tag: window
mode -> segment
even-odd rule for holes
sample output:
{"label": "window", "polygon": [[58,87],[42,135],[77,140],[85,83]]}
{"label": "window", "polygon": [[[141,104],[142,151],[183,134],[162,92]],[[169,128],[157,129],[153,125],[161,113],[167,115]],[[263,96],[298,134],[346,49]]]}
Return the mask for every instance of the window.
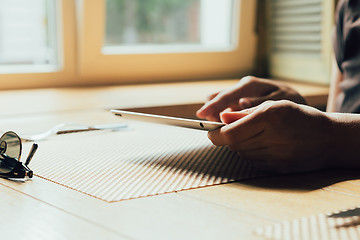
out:
{"label": "window", "polygon": [[57,65],[59,64],[57,42],[55,1],[51,0],[35,0],[31,1],[25,0],[0,0],[0,37],[0,60],[1,72],[41,71],[55,70]]}
{"label": "window", "polygon": [[[240,0],[145,0],[108,0],[86,1],[82,0],[79,5],[81,10],[80,16],[83,20],[80,25],[81,31],[80,37],[79,74],[89,83],[97,84],[100,80],[104,83],[130,83],[207,79],[240,77],[253,71],[256,47],[256,35],[254,31],[256,7],[256,1]],[[142,18],[147,18],[146,25],[142,25]],[[143,10],[149,5],[151,10]]]}
{"label": "window", "polygon": [[283,0],[274,0],[269,2],[270,24],[269,34],[270,38],[269,60],[270,76],[277,78],[288,79],[305,81],[319,83],[328,83],[330,78],[331,58],[332,47],[331,44],[331,36],[333,24],[334,8],[334,1],[324,0],[295,0],[291,1]]}
{"label": "window", "polygon": [[184,0],[182,1],[174,0],[106,0],[106,18],[105,39],[102,50],[106,54],[147,53],[201,52],[208,51],[226,51],[233,50],[235,46],[233,26],[234,26],[234,0]]}
{"label": "window", "polygon": [[73,0],[0,0],[0,89],[28,88],[67,86],[76,84],[75,31],[75,6]]}
{"label": "window", "polygon": [[254,31],[256,7],[255,0],[109,0],[0,0],[0,88],[26,88],[100,84],[135,83],[239,77],[252,71],[255,65],[256,35]]}

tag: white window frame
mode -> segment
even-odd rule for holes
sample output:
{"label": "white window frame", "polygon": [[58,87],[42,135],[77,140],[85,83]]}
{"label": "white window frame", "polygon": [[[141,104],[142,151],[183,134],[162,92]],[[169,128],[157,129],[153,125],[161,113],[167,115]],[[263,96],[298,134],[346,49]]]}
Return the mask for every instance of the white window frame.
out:
{"label": "white window frame", "polygon": [[58,37],[57,42],[59,46],[59,65],[55,67],[51,66],[6,66],[7,74],[3,68],[0,74],[0,89],[15,89],[32,88],[55,87],[76,85],[76,48],[75,35],[76,31],[75,6],[75,2],[72,0],[64,0],[60,1],[56,1],[57,19],[58,23],[57,36]]}

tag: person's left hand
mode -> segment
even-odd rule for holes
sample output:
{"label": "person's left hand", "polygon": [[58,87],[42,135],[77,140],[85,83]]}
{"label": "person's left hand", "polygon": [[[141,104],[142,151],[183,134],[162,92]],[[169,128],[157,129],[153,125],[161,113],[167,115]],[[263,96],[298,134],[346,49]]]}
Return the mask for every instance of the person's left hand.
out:
{"label": "person's left hand", "polygon": [[256,107],[234,112],[223,112],[220,119],[227,125],[217,130],[208,133],[209,138],[216,146],[228,146],[232,150],[238,152],[240,156],[247,160],[251,160],[259,170],[282,173],[308,171],[327,167],[331,165],[331,159],[332,153],[331,142],[332,138],[331,131],[332,126],[330,118],[324,113],[314,108],[308,106],[296,104],[292,102],[283,100],[284,101],[268,101]]}
{"label": "person's left hand", "polygon": [[243,78],[235,85],[230,88],[220,92],[215,93],[208,97],[208,101],[196,112],[197,117],[211,121],[220,121],[220,113],[227,110],[234,111],[238,111],[257,106],[268,100],[289,100],[299,104],[306,104],[306,100],[294,89],[287,85],[272,80],[259,78],[251,76],[248,76]]}

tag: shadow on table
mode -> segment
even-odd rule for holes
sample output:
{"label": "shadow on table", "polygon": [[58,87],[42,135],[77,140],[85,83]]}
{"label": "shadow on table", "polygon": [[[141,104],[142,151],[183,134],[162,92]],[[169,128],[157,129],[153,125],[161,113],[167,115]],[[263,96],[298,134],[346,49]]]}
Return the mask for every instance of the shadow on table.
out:
{"label": "shadow on table", "polygon": [[275,189],[300,190],[309,191],[323,188],[344,181],[360,179],[360,170],[323,170],[321,171],[316,171],[312,172],[291,174],[271,176],[243,181],[241,183],[257,187]]}
{"label": "shadow on table", "polygon": [[360,209],[359,207],[357,208],[349,209],[341,211],[328,215],[328,218],[339,219],[344,219],[347,221],[336,222],[335,227],[338,228],[342,228],[355,227],[359,225],[360,225]]}
{"label": "shadow on table", "polygon": [[195,178],[200,179],[206,178],[213,179],[216,183],[236,182],[261,188],[280,189],[288,189],[309,191],[323,188],[339,182],[350,180],[360,179],[360,170],[355,171],[345,170],[325,170],[313,172],[288,174],[284,175],[277,175],[265,173],[256,170],[251,161],[246,161],[240,158],[236,153],[232,152],[226,147],[221,147],[207,146],[192,149],[187,151],[186,153],[180,152],[177,153],[173,152],[164,153],[160,155],[158,154],[148,158],[146,162],[146,167],[167,172],[175,172],[179,175],[189,175]]}

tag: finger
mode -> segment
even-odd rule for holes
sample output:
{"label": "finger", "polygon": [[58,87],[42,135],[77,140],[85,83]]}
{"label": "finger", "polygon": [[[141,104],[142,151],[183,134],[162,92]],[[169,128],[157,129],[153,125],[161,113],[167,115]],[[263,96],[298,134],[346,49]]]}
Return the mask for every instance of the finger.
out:
{"label": "finger", "polygon": [[[263,89],[263,87],[259,88],[254,87],[254,82],[253,77],[245,77],[240,80],[239,83],[232,88],[216,94],[210,96],[211,99],[202,106],[196,113],[199,118],[205,118],[209,120],[215,119],[219,119],[219,114],[227,108],[231,108],[233,111],[242,109],[239,109],[238,99],[247,92],[252,92],[251,88],[252,89]],[[267,91],[268,86],[264,86],[266,93]],[[251,94],[247,96],[252,96]],[[252,94],[254,93],[249,93]]]}
{"label": "finger", "polygon": [[229,147],[232,151],[237,152],[252,151],[269,147],[266,140],[265,135],[265,131],[262,131],[257,134],[245,140],[232,145],[229,145]]}
{"label": "finger", "polygon": [[233,112],[225,111],[220,114],[220,118],[223,123],[228,124],[232,123],[250,114],[252,112],[250,111],[239,111]]}
{"label": "finger", "polygon": [[240,99],[239,102],[239,107],[242,109],[244,109],[257,106],[261,104],[266,101],[271,100],[279,100],[283,99],[281,95],[280,97],[280,91],[278,90],[276,91],[271,92],[268,94],[263,96],[255,97],[245,97]]}
{"label": "finger", "polygon": [[230,107],[233,111],[237,111],[248,108],[256,106],[265,101],[274,98],[278,92],[279,87],[275,85],[268,80],[261,79],[253,77],[245,77],[239,81],[236,87],[230,90],[219,93],[202,107],[198,112],[198,116],[205,118],[206,116],[210,116],[218,118],[218,114],[226,108]]}
{"label": "finger", "polygon": [[[209,120],[215,121],[219,121],[219,115],[225,108],[230,108],[234,111],[241,110],[255,105],[246,102],[246,97],[260,97],[266,95],[279,89],[279,87],[268,80],[261,79],[253,77],[243,77],[235,87],[229,90],[221,92],[212,99],[203,105],[197,112],[197,116],[200,118],[205,118]],[[244,106],[241,106],[239,100],[239,99],[244,98],[241,103]]]}
{"label": "finger", "polygon": [[211,131],[208,132],[208,137],[212,143],[216,146],[224,146],[228,145],[227,141],[222,132],[222,130],[227,126],[225,126],[218,129]]}
{"label": "finger", "polygon": [[253,107],[253,105],[250,99],[251,98],[240,98],[239,101],[239,108],[242,109],[246,109],[252,107]]}
{"label": "finger", "polygon": [[[219,129],[208,133],[208,138],[212,141],[214,145],[221,146],[227,145],[229,146],[233,146],[249,139],[255,136],[264,130],[265,126],[264,121],[261,121],[261,117],[257,112],[256,114],[256,109],[251,109],[248,111],[254,111],[254,112],[246,115],[236,121],[226,125]],[[226,114],[228,113],[223,113]]]}
{"label": "finger", "polygon": [[236,97],[231,92],[229,93],[221,93],[217,95],[212,99],[204,104],[196,113],[199,118],[205,118],[209,120],[220,120],[219,113],[230,107],[238,107],[233,105],[238,105]]}
{"label": "finger", "polygon": [[210,95],[207,97],[207,101],[209,101],[216,97],[219,93],[220,92],[215,92],[217,93],[214,93]]}
{"label": "finger", "polygon": [[279,90],[279,86],[272,81],[268,79],[263,79],[249,76],[247,77],[243,77],[238,84],[238,94],[243,97],[258,97],[266,95],[269,93]]}
{"label": "finger", "polygon": [[196,112],[196,116],[201,119],[205,119],[209,121],[220,122],[221,122],[220,117],[219,115],[213,114],[204,113],[202,109],[200,109]]}

